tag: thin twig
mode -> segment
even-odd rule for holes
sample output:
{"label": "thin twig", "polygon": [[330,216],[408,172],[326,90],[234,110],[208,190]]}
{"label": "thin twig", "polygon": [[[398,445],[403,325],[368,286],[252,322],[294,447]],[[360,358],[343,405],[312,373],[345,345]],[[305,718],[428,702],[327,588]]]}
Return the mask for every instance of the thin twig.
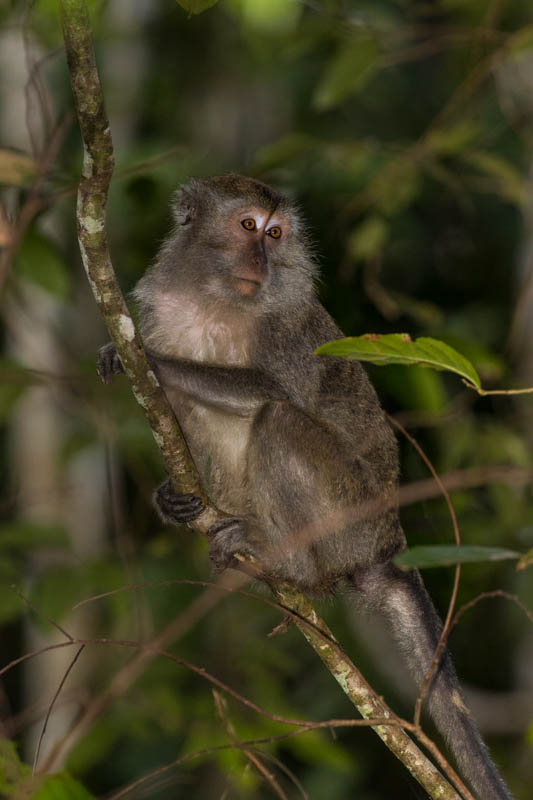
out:
{"label": "thin twig", "polygon": [[64,685],[70,673],[85,647],[84,643],[79,649],[66,670],[63,676],[48,708],[43,724],[36,749],[33,763],[32,774],[35,775],[37,765],[41,747],[52,711]]}
{"label": "thin twig", "polygon": [[[104,638],[91,639],[77,638],[72,641],[49,645],[15,659],[0,670],[0,676],[17,665],[46,652],[76,645],[112,645],[124,648],[133,648],[163,657],[187,669],[208,681],[248,708],[275,722],[308,729],[343,727],[372,727],[385,742],[393,752],[401,745],[405,766],[417,777],[416,771],[424,768],[421,782],[434,796],[452,800],[457,800],[457,795],[428,761],[425,767],[426,758],[417,748],[411,753],[412,742],[405,737],[404,730],[412,732],[427,747],[431,740],[414,724],[397,716],[370,690],[367,699],[368,707],[363,711],[364,719],[340,719],[321,721],[296,720],[270,713],[229,686],[206,670],[168,651],[131,640],[119,640]],[[316,628],[315,624],[302,617],[296,624],[307,632],[306,636],[332,671],[337,666],[339,671],[335,676],[342,674],[345,692],[350,696],[357,670],[336,644],[337,653],[331,654],[331,643],[328,636]],[[437,759],[440,766],[466,800],[474,800],[462,781],[434,744],[430,749]],[[371,716],[374,708],[384,710],[385,716]],[[399,741],[392,736],[395,729],[400,736]],[[411,755],[417,759],[415,765],[410,762]],[[316,637],[321,644],[316,645]]]}
{"label": "thin twig", "polygon": [[[112,794],[107,800],[120,800],[128,794],[141,786],[147,782],[156,778],[184,763],[199,758],[212,755],[218,752],[255,747],[255,746],[279,741],[306,733],[308,729],[301,729],[296,731],[292,731],[282,735],[233,743],[224,744],[202,749],[193,753],[189,753],[167,764],[163,765],[124,787],[117,792]],[[308,795],[302,790],[303,797],[308,800]]]}
{"label": "thin twig", "polygon": [[463,378],[462,381],[468,388],[474,391],[481,396],[493,396],[497,395],[502,396],[509,396],[529,394],[533,394],[533,387],[528,387],[516,389],[486,390],[473,384],[467,380]]}
{"label": "thin twig", "polygon": [[0,669],[0,676],[6,673],[16,666],[24,662],[50,651],[78,645],[91,646],[111,646],[148,652],[165,658],[201,677],[256,713],[277,723],[310,729],[316,729],[334,727],[363,727],[385,725],[395,727],[400,726],[414,732],[415,728],[414,724],[393,715],[370,719],[332,719],[324,721],[310,721],[294,719],[271,713],[233,689],[203,667],[194,664],[166,650],[132,640],[121,640],[106,638],[76,638],[71,641],[45,646],[13,660]]}
{"label": "thin twig", "polygon": [[[47,758],[44,766],[46,770],[57,768],[64,756],[87,732],[94,721],[104,713],[117,699],[125,694],[138,679],[157,655],[157,651],[141,650],[117,672],[107,686],[88,703],[69,731],[55,743]],[[187,608],[152,638],[148,644],[156,648],[165,648],[176,642],[211,611],[221,599],[221,593],[206,583],[206,591],[193,600]],[[224,581],[235,581],[235,576],[225,576]],[[226,591],[232,591],[229,586]],[[243,580],[239,574],[238,579]]]}
{"label": "thin twig", "polygon": [[[258,751],[264,759],[270,761],[276,765],[280,771],[284,772],[287,777],[294,785],[304,800],[310,800],[309,796],[302,784],[298,779],[294,772],[287,767],[282,761],[270,752],[269,751]],[[295,730],[293,733],[296,734]]]}
{"label": "thin twig", "polygon": [[533,612],[521,601],[519,597],[503,590],[494,590],[481,593],[458,609],[453,619],[451,627],[453,627],[458,624],[459,620],[464,613],[472,608],[482,600],[494,598],[504,598],[513,602],[523,611],[533,625]]}
{"label": "thin twig", "polygon": [[12,586],[11,589],[24,603],[30,609],[42,619],[48,622],[70,641],[72,642],[73,638],[57,621],[45,614],[32,603],[16,586]]}
{"label": "thin twig", "polygon": [[[420,728],[420,720],[423,702],[444,650],[451,626],[451,622],[458,592],[461,570],[461,564],[456,564],[453,585],[447,613],[441,634],[431,663],[420,686],[414,712],[414,724]],[[460,534],[455,511],[448,492],[433,465],[416,440],[393,418],[389,417],[390,422],[402,433],[415,448],[433,476],[448,506],[453,527],[456,544],[460,545]]]}
{"label": "thin twig", "polygon": [[[271,787],[274,793],[282,800],[288,800],[287,796],[277,781],[274,775],[267,770],[259,757],[248,748],[241,747],[243,754],[256,769],[263,778]],[[221,695],[215,690],[212,690],[217,714],[225,730],[234,744],[240,745],[238,738],[228,716],[225,702]]]}

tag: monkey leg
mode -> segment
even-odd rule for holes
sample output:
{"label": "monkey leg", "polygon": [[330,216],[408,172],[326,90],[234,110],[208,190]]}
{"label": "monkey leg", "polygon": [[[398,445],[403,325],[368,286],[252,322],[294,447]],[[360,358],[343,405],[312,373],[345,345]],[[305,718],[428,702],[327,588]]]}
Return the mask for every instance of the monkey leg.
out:
{"label": "monkey leg", "polygon": [[402,535],[391,516],[379,510],[380,519],[360,519],[357,509],[379,494],[378,482],[370,465],[343,444],[332,429],[302,410],[285,401],[267,403],[257,417],[252,431],[248,465],[249,495],[252,499],[254,516],[261,529],[260,538],[264,545],[262,557],[266,572],[308,590],[329,590],[355,566],[365,566],[388,557],[392,540],[400,540]]}
{"label": "monkey leg", "polygon": [[221,520],[211,526],[208,532],[210,558],[216,571],[220,572],[227,568],[243,566],[236,557],[237,553],[242,556],[251,556],[260,560],[260,549],[255,547],[249,529],[249,524],[246,519],[229,517]]}
{"label": "monkey leg", "polygon": [[[237,568],[241,565],[235,554],[258,556],[258,550],[251,545],[246,519],[227,517],[212,525],[208,532],[210,558],[216,571],[220,572],[230,567]],[[190,522],[197,518],[204,508],[201,498],[191,494],[180,495],[175,492],[169,478],[154,492],[153,501],[160,518],[166,523],[175,525]]]}
{"label": "monkey leg", "polygon": [[177,494],[173,488],[169,478],[163,484],[156,489],[153,499],[155,507],[159,515],[164,522],[172,524],[180,524],[190,522],[197,518],[204,509],[202,499],[192,494]]}

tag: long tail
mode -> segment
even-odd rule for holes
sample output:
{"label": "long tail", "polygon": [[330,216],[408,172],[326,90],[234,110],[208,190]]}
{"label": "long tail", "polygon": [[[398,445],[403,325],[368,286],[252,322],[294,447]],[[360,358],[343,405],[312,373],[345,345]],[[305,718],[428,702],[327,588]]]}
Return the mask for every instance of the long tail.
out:
{"label": "long tail", "polygon": [[[421,683],[432,661],[439,638],[442,626],[419,573],[415,571],[403,572],[389,563],[358,571],[351,578],[366,605],[382,613],[390,624],[394,636],[417,683]],[[426,702],[437,727],[447,742],[454,755],[461,774],[471,786],[477,800],[513,800],[489,755],[487,748],[465,704],[456,674],[449,654],[445,650],[431,685]]]}

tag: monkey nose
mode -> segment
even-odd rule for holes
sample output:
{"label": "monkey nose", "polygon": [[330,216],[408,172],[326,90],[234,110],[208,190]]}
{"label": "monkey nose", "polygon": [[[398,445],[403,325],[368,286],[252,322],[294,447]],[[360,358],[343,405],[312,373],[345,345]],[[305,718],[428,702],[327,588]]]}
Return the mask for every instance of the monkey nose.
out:
{"label": "monkey nose", "polygon": [[267,275],[268,269],[268,265],[266,255],[257,251],[255,252],[242,262],[238,266],[233,273],[240,277],[260,284],[263,283]]}
{"label": "monkey nose", "polygon": [[253,266],[255,269],[258,277],[262,280],[266,277],[268,262],[267,255],[263,243],[258,241],[254,249],[251,261]]}

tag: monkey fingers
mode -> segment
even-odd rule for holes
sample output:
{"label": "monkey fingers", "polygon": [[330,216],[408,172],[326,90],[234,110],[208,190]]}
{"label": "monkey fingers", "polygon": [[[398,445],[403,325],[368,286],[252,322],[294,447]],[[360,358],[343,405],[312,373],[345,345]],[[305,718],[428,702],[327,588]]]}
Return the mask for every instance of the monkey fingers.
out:
{"label": "monkey fingers", "polygon": [[104,383],[109,384],[112,380],[113,376],[124,372],[124,368],[116,350],[114,342],[109,342],[99,350],[97,365],[97,373]]}
{"label": "monkey fingers", "polygon": [[154,495],[154,502],[156,509],[163,521],[172,524],[177,524],[190,522],[197,518],[202,512],[204,508],[202,499],[192,494],[177,494],[168,478],[156,491]]}
{"label": "monkey fingers", "polygon": [[250,555],[256,555],[251,549],[249,540],[246,534],[246,524],[244,520],[237,518],[226,518],[211,525],[208,533],[210,558],[217,572],[223,571],[225,568],[238,566],[238,560],[234,557],[238,554],[243,556]]}

